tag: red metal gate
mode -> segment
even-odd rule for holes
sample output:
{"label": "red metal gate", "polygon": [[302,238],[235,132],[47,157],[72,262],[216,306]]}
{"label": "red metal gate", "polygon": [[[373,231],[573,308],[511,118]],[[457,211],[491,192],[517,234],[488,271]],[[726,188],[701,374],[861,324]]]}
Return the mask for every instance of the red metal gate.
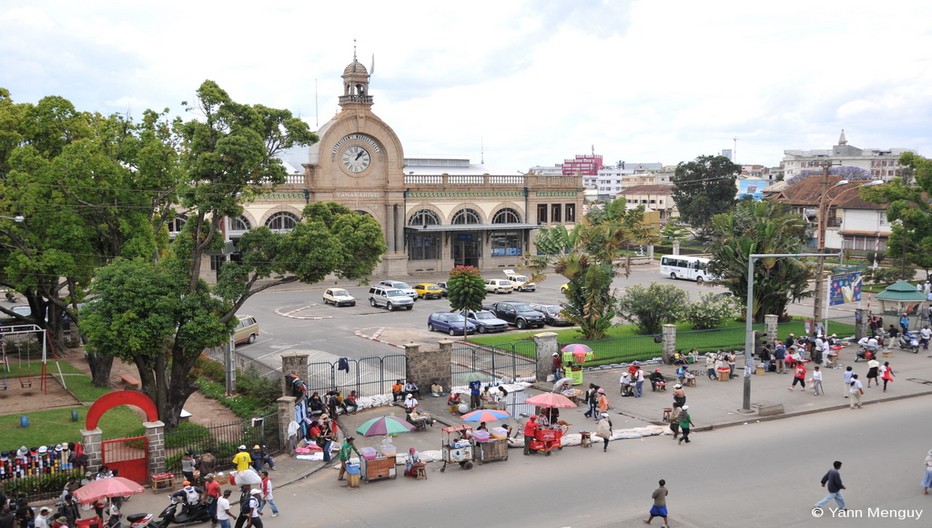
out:
{"label": "red metal gate", "polygon": [[107,466],[111,471],[118,470],[120,476],[144,485],[148,483],[148,445],[146,436],[133,437],[102,441],[102,464]]}

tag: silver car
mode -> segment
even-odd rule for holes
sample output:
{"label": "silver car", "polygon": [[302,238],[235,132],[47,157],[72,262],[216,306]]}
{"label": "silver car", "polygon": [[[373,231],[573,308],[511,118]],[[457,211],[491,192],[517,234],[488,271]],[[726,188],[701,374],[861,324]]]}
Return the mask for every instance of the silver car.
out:
{"label": "silver car", "polygon": [[545,317],[546,324],[553,326],[569,326],[573,324],[562,315],[563,309],[562,305],[548,304],[539,304],[535,303],[529,305],[533,309],[542,312]]}
{"label": "silver car", "polygon": [[508,329],[508,322],[498,318],[491,312],[487,310],[471,311],[466,311],[466,319],[475,325],[478,333],[483,333],[502,332]]}

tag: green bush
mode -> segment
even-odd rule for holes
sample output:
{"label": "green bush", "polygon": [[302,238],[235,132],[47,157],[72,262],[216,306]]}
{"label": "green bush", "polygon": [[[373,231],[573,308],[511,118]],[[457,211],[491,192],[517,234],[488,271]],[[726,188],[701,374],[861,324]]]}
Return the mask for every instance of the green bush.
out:
{"label": "green bush", "polygon": [[209,358],[206,353],[202,353],[195,365],[192,371],[193,375],[198,378],[206,378],[212,381],[220,383],[224,383],[225,379],[225,373],[223,363]]}
{"label": "green bush", "polygon": [[663,324],[671,324],[683,318],[684,312],[688,304],[688,294],[684,290],[672,285],[664,285],[654,282],[648,287],[633,285],[627,287],[624,294],[618,301],[618,313],[628,320],[636,324],[643,334],[653,334],[659,332]]}
{"label": "green bush", "polygon": [[873,271],[872,275],[871,282],[875,284],[891,284],[899,280],[903,280],[912,281],[916,271],[914,266],[907,266],[905,269],[899,265],[894,267],[880,267]]}
{"label": "green bush", "polygon": [[684,318],[697,330],[711,329],[720,326],[723,321],[733,319],[738,315],[739,311],[736,299],[732,296],[723,296],[712,293],[702,293],[698,301],[690,304],[685,311]]}
{"label": "green bush", "polygon": [[247,418],[267,414],[273,411],[275,407],[274,401],[260,400],[246,395],[226,396],[224,387],[222,384],[210,381],[202,378],[196,382],[200,390],[206,397],[217,400],[227,407],[237,416],[241,418]]}
{"label": "green bush", "polygon": [[245,372],[238,372],[236,382],[236,388],[237,392],[243,395],[254,399],[260,402],[266,402],[266,405],[272,405],[281,395],[281,386],[279,381],[262,377],[258,373],[253,367]]}
{"label": "green bush", "polygon": [[72,475],[79,478],[84,476],[80,470],[66,470],[51,474],[47,474],[31,477],[11,479],[4,481],[3,491],[9,498],[22,497],[31,497],[40,496],[44,494],[54,493],[56,497],[60,494],[65,484]]}

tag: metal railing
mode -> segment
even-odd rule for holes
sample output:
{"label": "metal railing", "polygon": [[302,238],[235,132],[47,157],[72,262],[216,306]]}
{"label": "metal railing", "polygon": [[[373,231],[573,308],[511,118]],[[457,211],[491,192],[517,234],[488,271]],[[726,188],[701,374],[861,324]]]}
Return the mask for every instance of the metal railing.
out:
{"label": "metal railing", "polygon": [[306,383],[309,393],[318,392],[322,394],[335,388],[345,395],[354,390],[360,396],[371,396],[381,394],[391,394],[391,387],[395,381],[406,377],[406,357],[402,353],[380,357],[370,357],[358,359],[346,359],[346,369],[340,370],[340,362],[317,362],[309,363]]}

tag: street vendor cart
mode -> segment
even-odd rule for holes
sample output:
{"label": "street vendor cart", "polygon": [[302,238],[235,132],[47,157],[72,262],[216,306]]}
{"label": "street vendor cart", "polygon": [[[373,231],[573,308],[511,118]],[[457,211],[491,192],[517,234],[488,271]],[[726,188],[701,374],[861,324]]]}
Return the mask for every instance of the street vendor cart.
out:
{"label": "street vendor cart", "polygon": [[460,467],[467,470],[473,468],[474,452],[474,446],[472,440],[472,429],[470,425],[463,424],[455,426],[442,428],[442,433],[443,437],[441,450],[443,465],[440,471],[444,472],[448,463],[455,463],[460,465]]}
{"label": "street vendor cart", "polygon": [[504,460],[508,460],[508,438],[490,438],[489,440],[481,442],[476,442],[476,460],[481,464],[488,462]]}
{"label": "street vendor cart", "polygon": [[361,458],[361,472],[362,478],[369,482],[376,480],[386,479],[390,478],[393,479],[397,478],[396,455],[389,455],[371,459]]}
{"label": "street vendor cart", "polygon": [[562,444],[561,442],[564,431],[562,427],[559,426],[551,428],[541,428],[536,430],[534,437],[529,446],[530,450],[535,451],[544,452],[546,456],[550,456],[553,449],[562,450]]}

